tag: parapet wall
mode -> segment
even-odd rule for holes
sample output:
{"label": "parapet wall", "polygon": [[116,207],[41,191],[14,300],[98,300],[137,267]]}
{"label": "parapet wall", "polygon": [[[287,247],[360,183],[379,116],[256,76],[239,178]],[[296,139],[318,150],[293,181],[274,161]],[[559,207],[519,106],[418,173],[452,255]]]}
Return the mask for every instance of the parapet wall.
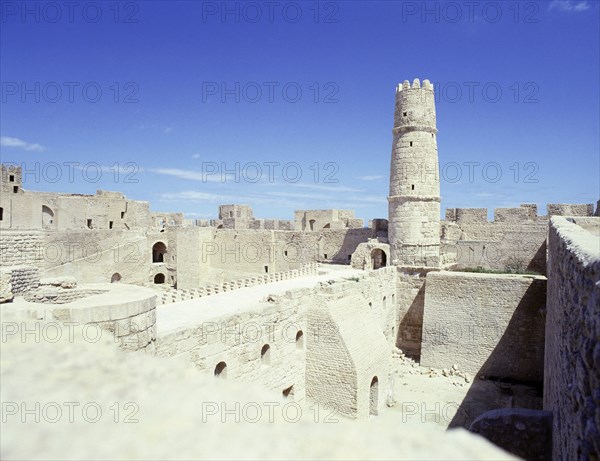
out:
{"label": "parapet wall", "polygon": [[544,357],[544,309],[546,301],[546,277],[530,276],[483,274],[452,272],[429,272],[426,279],[421,358],[421,365],[439,368],[448,368],[456,364],[459,369],[477,375],[484,375],[491,378],[504,379],[541,384],[543,379]]}
{"label": "parapet wall", "polygon": [[158,305],[184,301],[195,299],[237,289],[250,287],[305,276],[316,275],[317,271],[317,263],[307,263],[300,268],[287,271],[261,275],[232,280],[219,284],[205,284],[196,288],[186,289],[170,289],[162,295]]}
{"label": "parapet wall", "polygon": [[[553,459],[596,459],[600,457],[600,233],[600,218],[573,218],[553,217],[550,222],[548,246],[548,290],[545,358],[544,409],[553,412]],[[578,226],[579,221],[585,226]]]}

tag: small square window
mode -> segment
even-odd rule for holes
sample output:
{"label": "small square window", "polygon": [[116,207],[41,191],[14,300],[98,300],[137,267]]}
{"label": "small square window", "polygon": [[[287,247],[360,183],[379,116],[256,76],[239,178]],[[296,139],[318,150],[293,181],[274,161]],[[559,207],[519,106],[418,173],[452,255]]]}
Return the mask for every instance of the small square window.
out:
{"label": "small square window", "polygon": [[19,187],[17,186],[13,186],[13,191],[14,193],[18,193],[19,189]]}
{"label": "small square window", "polygon": [[407,112],[403,112],[403,116],[406,117],[407,116]]}
{"label": "small square window", "polygon": [[10,182],[14,182],[15,180],[15,179],[14,175],[9,175],[9,180]]}

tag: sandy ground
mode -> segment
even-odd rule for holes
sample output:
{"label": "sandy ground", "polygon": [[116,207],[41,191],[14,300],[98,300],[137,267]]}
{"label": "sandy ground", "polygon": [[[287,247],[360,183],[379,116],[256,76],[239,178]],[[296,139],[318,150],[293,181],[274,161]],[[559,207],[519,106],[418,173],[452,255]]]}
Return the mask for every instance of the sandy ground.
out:
{"label": "sandy ground", "polygon": [[528,385],[506,383],[475,377],[452,367],[444,370],[423,367],[401,353],[395,352],[393,356],[393,365],[394,393],[392,404],[381,416],[390,420],[397,424],[422,424],[440,430],[456,427],[468,427],[477,416],[492,409],[517,407],[535,409],[542,409],[542,398],[541,391]]}

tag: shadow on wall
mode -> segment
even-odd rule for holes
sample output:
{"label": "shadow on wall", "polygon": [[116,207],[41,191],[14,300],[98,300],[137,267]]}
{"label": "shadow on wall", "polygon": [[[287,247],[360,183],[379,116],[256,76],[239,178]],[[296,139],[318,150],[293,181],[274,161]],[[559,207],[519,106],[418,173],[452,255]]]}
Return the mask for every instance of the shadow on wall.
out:
{"label": "shadow on wall", "polygon": [[[323,258],[332,262],[339,263],[350,264],[352,255],[356,250],[359,244],[367,242],[369,238],[372,238],[376,235],[374,230],[366,228],[348,228],[345,231],[342,243],[339,247],[331,243],[326,243],[319,248],[319,258]],[[331,235],[333,235],[339,230],[333,230]],[[322,235],[326,236],[327,232],[323,232]]]}
{"label": "shadow on wall", "polygon": [[423,322],[424,309],[425,287],[426,283],[423,279],[423,284],[419,289],[417,294],[414,298],[404,316],[400,321],[396,341],[396,346],[402,350],[406,356],[420,363]]}
{"label": "shadow on wall", "polygon": [[530,261],[526,269],[526,270],[530,271],[534,271],[539,273],[543,275],[547,275],[546,267],[547,251],[547,244],[545,239],[544,241]]}
{"label": "shadow on wall", "polygon": [[[531,302],[541,287],[532,284],[527,290],[516,308],[505,330],[501,333],[497,332],[499,339],[496,345],[475,376],[465,397],[458,407],[457,411],[448,428],[459,427],[468,428],[475,418],[487,411],[499,408],[519,408],[542,409],[542,400],[544,365],[544,340],[545,310]],[[524,331],[523,325],[531,325],[532,316],[541,316],[538,321],[541,326],[535,337]],[[477,340],[480,333],[476,332],[468,340]],[[484,375],[485,380],[478,379]]]}

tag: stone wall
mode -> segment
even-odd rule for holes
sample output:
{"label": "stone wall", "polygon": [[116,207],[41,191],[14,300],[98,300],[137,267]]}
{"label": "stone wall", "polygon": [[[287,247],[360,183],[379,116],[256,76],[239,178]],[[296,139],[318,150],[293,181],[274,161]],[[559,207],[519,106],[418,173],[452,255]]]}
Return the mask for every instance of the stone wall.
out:
{"label": "stone wall", "polygon": [[43,231],[23,231],[3,229],[1,233],[0,244],[0,266],[31,265],[40,268],[45,267],[44,256],[44,245],[45,235]]}
{"label": "stone wall", "polygon": [[421,357],[421,365],[444,369],[457,365],[459,369],[474,374],[494,378],[541,384],[543,379],[544,359],[544,338],[546,287],[546,277],[448,272],[430,272],[427,276],[423,321],[423,331]]}
{"label": "stone wall", "polygon": [[[171,328],[159,322],[159,334],[157,342],[157,355],[165,357],[178,357],[192,364],[209,375],[216,375],[220,363],[227,365],[218,371],[219,376],[257,383],[282,395],[284,391],[293,387],[287,395],[294,400],[301,401],[305,399],[305,337],[306,333],[305,304],[298,291],[286,293],[282,296],[272,296],[262,302],[248,304],[241,310],[229,314],[223,313],[218,309],[209,309],[204,311],[201,319],[189,320],[185,326]],[[183,304],[172,306],[165,306],[160,309],[181,309]],[[263,354],[264,346],[268,346],[268,352]],[[300,331],[300,339],[296,339]]]}
{"label": "stone wall", "polygon": [[59,232],[47,231],[44,242],[44,252],[45,262],[44,277],[63,276],[73,276],[81,283],[109,283],[115,273],[120,275],[120,281],[124,283],[145,284],[151,280],[150,273],[152,268],[151,257],[151,243],[143,232],[133,231],[103,230],[91,230],[67,230]]}
{"label": "stone wall", "polygon": [[517,208],[499,208],[494,210],[494,221],[488,222],[486,208],[446,209],[446,220],[441,227],[444,261],[448,264],[454,264],[456,268],[461,269],[480,267],[486,269],[514,272],[532,271],[544,275],[546,267],[546,251],[547,219],[537,216],[537,206],[530,204],[524,204]]}
{"label": "stone wall", "polygon": [[402,350],[406,355],[416,360],[420,360],[422,335],[424,302],[426,278],[424,273],[418,272],[411,273],[398,270],[396,281],[396,287],[397,299],[396,306],[398,322],[398,331],[396,337],[396,346]]}
{"label": "stone wall", "polygon": [[[552,217],[550,224],[548,250],[548,293],[545,358],[544,409],[553,412],[553,459],[598,459],[600,455],[600,218],[571,218],[575,223],[561,217]],[[579,221],[585,222],[587,230],[577,225]]]}
{"label": "stone wall", "polygon": [[[304,296],[303,301],[308,306],[308,347],[306,361],[306,387],[307,397],[323,406],[350,417],[361,418],[376,414],[385,406],[391,385],[390,366],[396,325],[395,298],[395,266],[372,271],[349,281],[339,282],[314,290],[311,296]],[[370,405],[374,394],[375,406]]]}
{"label": "stone wall", "polygon": [[[269,295],[260,302],[250,302],[241,309],[197,309],[193,300],[160,308],[157,354],[167,357],[179,357],[209,374],[214,374],[219,363],[226,363],[226,377],[258,383],[280,394],[293,386],[293,399],[303,400],[305,395],[323,406],[350,417],[364,417],[370,415],[371,382],[377,376],[378,409],[384,407],[389,388],[391,352],[397,322],[395,308],[395,281],[396,268],[390,267],[363,274],[351,280],[337,280],[314,287],[291,290],[279,295]],[[178,309],[177,318],[185,318],[186,322],[170,323],[161,319],[172,319],[172,309]],[[267,343],[270,347],[269,363],[265,364],[260,352]]]}
{"label": "stone wall", "polygon": [[21,294],[37,288],[40,283],[40,277],[38,268],[27,266],[15,266],[1,269],[2,277],[8,277],[11,285],[11,290],[14,295]]}

